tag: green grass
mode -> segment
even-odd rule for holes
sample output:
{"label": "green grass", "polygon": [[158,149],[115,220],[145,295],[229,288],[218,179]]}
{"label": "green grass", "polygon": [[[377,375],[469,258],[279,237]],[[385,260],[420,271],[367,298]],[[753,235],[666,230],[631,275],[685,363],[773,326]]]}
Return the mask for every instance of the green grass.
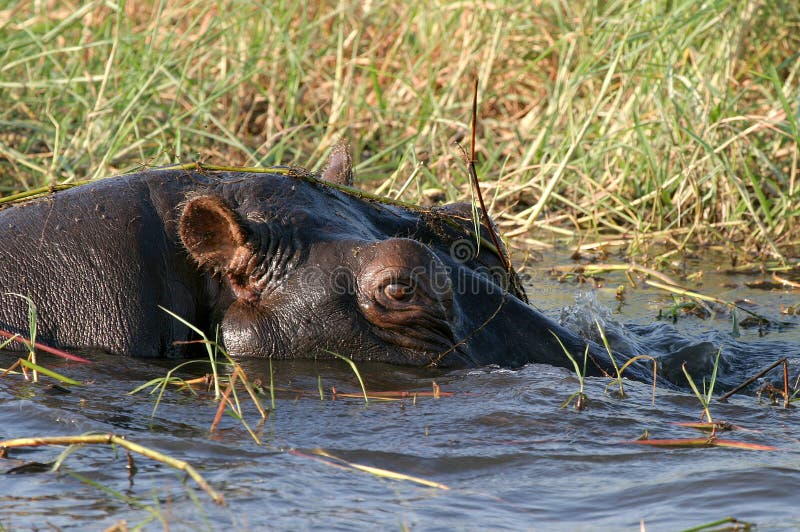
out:
{"label": "green grass", "polygon": [[559,337],[554,332],[550,331],[556,339],[564,353],[573,365],[576,376],[579,382],[579,389],[568,397],[561,405],[563,409],[574,402],[575,409],[579,411],[583,410],[589,402],[588,397],[585,392],[585,384],[586,368],[588,360],[589,348],[589,344],[586,345],[584,353],[583,366],[581,367],[573,356],[565,346]]}
{"label": "green grass", "polygon": [[709,405],[713,397],[713,391],[716,381],[719,360],[721,353],[721,348],[717,353],[714,363],[712,375],[711,374],[707,387],[705,377],[703,379],[704,388],[703,393],[699,391],[692,377],[686,369],[686,363],[682,363],[682,370],[690,386],[703,407],[703,413],[709,424],[713,424],[714,422],[711,415]]}
{"label": "green grass", "polygon": [[104,1],[47,3],[10,0],[0,12],[0,192],[9,193],[59,182],[109,175],[147,165],[199,161],[229,165],[291,164],[318,169],[327,149],[341,136],[352,144],[359,180],[365,188],[410,201],[421,200],[425,188],[440,188],[450,200],[469,198],[466,169],[453,141],[468,139],[473,76],[480,78],[477,171],[502,230],[520,245],[557,236],[630,237],[636,251],[653,238],[677,248],[719,243],[738,255],[795,256],[799,242],[792,229],[800,220],[800,180],[798,174],[800,35],[800,4],[786,0],[762,3],[727,0],[646,2],[539,2],[504,0],[488,4],[358,1],[320,3],[220,1],[215,2],[132,0],[118,4]]}

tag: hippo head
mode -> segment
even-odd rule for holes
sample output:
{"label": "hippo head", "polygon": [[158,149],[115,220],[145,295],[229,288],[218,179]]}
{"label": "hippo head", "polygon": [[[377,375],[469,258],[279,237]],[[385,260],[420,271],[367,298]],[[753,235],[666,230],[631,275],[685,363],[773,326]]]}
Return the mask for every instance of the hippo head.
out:
{"label": "hippo head", "polygon": [[226,349],[234,357],[329,358],[335,353],[352,358],[409,365],[469,366],[490,363],[518,365],[531,359],[526,333],[536,321],[515,273],[505,268],[497,250],[488,242],[486,226],[476,238],[470,204],[456,204],[427,209],[376,198],[336,182],[325,181],[299,172],[263,174],[226,174],[208,191],[197,192],[183,203],[179,221],[179,236],[188,253],[216,285],[216,314]]}

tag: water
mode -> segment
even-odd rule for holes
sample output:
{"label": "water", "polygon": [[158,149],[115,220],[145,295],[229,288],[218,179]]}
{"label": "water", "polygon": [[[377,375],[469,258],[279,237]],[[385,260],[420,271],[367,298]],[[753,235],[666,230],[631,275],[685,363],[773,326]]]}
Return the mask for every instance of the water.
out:
{"label": "water", "polygon": [[[258,430],[264,445],[256,445],[239,422],[226,415],[216,435],[208,433],[217,405],[207,394],[167,391],[152,421],[153,395],[126,393],[165,372],[171,364],[103,357],[90,366],[48,360],[47,366],[89,384],[65,392],[42,385],[30,385],[17,376],[0,380],[0,438],[111,432],[193,464],[213,487],[224,494],[228,505],[219,507],[181,473],[144,457],[136,457],[137,473],[129,479],[124,452],[105,446],[86,446],[68,455],[59,473],[33,471],[0,476],[0,529],[100,530],[121,521],[155,530],[289,529],[544,530],[640,530],[675,530],[732,516],[758,525],[760,531],[800,528],[797,490],[800,485],[800,419],[796,410],[774,407],[750,393],[735,396],[726,404],[712,403],[713,417],[744,427],[723,437],[778,447],[769,452],[722,448],[655,449],[628,443],[647,431],[651,438],[697,438],[701,434],[674,423],[699,420],[701,405],[689,390],[659,388],[653,405],[650,384],[625,381],[626,399],[605,391],[610,379],[591,378],[585,385],[590,404],[584,412],[560,406],[579,386],[575,374],[567,369],[533,364],[516,371],[488,368],[437,373],[398,367],[361,365],[368,390],[431,391],[433,381],[452,396],[386,402],[329,396],[332,385],[340,392],[359,392],[357,379],[343,361],[275,363],[275,386],[308,392],[279,392],[275,410]],[[688,344],[708,340],[723,346],[728,365],[726,384],[733,384],[739,373],[788,355],[793,377],[800,367],[800,317],[780,315],[779,307],[800,304],[800,292],[752,290],[743,284],[759,277],[705,274],[701,291],[727,299],[750,298],[759,312],[795,325],[761,335],[756,328],[742,329],[740,338],[733,338],[731,317],[722,311],[713,319],[682,317],[674,324],[653,319],[672,299],[653,289],[630,290],[622,304],[613,297],[618,284],[625,283],[623,275],[607,275],[604,287],[593,292],[584,285],[556,283],[536,263],[530,295],[539,307],[581,329],[598,317],[614,341],[654,355],[678,340]],[[447,485],[445,490],[335,466],[314,453],[318,449],[353,463],[391,470]],[[29,462],[52,463],[64,448],[43,447],[10,450],[11,460],[0,460],[0,473]],[[262,361],[244,363],[247,372],[268,382],[268,366]],[[258,414],[249,403],[245,406],[247,422],[257,426]],[[328,396],[321,401],[316,388],[319,375]],[[0,365],[7,367],[12,358],[3,356]]]}

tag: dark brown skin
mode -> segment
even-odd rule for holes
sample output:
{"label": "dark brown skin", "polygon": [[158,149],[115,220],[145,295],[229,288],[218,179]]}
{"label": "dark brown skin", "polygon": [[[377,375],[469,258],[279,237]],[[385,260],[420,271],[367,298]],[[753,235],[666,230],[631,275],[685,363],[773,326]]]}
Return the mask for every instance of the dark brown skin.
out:
{"label": "dark brown skin", "polygon": [[[513,274],[505,270],[499,257],[484,244],[477,255],[469,205],[453,205],[428,210],[412,209],[360,197],[357,191],[333,186],[299,170],[296,175],[156,170],[103,180],[0,211],[0,273],[4,291],[31,296],[39,311],[38,340],[55,347],[147,357],[175,357],[191,355],[193,332],[160,309],[165,307],[213,335],[218,324],[224,345],[233,357],[328,358],[337,353],[361,361],[369,360],[420,366],[472,366],[492,363],[515,367],[532,361],[571,366],[552,333],[557,333],[569,350],[582,358],[585,342],[526,304]],[[27,305],[21,298],[0,296],[0,328],[27,335]],[[335,149],[324,173],[333,183],[349,183],[352,176],[348,152]],[[592,349],[601,366],[609,366],[601,350]]]}

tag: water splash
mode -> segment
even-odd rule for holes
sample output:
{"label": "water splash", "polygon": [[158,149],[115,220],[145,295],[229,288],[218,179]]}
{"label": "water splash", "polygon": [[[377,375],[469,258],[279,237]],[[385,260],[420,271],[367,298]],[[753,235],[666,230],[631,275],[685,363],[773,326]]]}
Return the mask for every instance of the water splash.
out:
{"label": "water splash", "polygon": [[711,377],[717,353],[721,351],[717,379],[720,390],[734,387],[784,355],[795,361],[800,359],[800,348],[796,343],[766,338],[751,338],[744,340],[732,336],[728,328],[715,328],[713,322],[704,322],[708,327],[692,327],[690,331],[680,330],[668,322],[653,322],[645,325],[629,323],[618,320],[611,309],[598,301],[596,291],[586,291],[576,294],[574,304],[560,310],[559,320],[562,325],[601,347],[602,339],[598,330],[598,324],[603,329],[612,351],[622,359],[640,355],[648,355],[657,358],[659,375],[678,386],[685,387],[687,383],[683,366],[697,383]]}

